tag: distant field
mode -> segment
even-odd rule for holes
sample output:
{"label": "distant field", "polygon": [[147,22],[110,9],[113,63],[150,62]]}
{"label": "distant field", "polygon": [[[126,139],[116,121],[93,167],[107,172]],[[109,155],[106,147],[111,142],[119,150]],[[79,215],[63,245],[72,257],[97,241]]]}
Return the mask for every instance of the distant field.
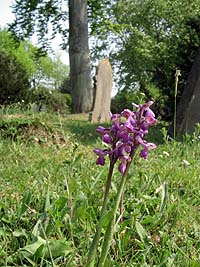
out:
{"label": "distant field", "polygon": [[[49,114],[19,114],[0,115],[0,152],[1,156],[0,167],[0,266],[39,266],[43,267],[52,266],[80,267],[85,265],[89,246],[92,239],[101,206],[105,181],[107,172],[107,166],[101,167],[95,165],[96,158],[92,151],[94,147],[103,147],[95,132],[97,125],[88,123],[88,115],[68,115],[64,116]],[[136,156],[134,163],[131,168],[124,198],[124,205],[123,222],[116,227],[116,231],[106,266],[111,267],[123,266],[128,267],[138,266],[187,267],[200,266],[200,144],[198,136],[188,137],[182,142],[164,141],[165,125],[160,123],[150,132],[148,139],[158,145],[157,149],[150,151],[148,160],[143,160]],[[116,169],[112,183],[111,200],[115,194],[120,176]],[[110,214],[108,211],[104,223],[104,230],[108,222]],[[140,227],[135,227],[136,221]]]}

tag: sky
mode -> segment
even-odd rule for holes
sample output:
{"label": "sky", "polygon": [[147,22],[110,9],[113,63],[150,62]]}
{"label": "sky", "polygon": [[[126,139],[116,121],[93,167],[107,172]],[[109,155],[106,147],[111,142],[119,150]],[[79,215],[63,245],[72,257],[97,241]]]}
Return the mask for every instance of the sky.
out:
{"label": "sky", "polygon": [[[12,22],[14,19],[14,13],[13,15],[11,5],[16,1],[10,0],[0,0],[0,24],[1,28],[7,27],[6,26],[7,24]],[[61,59],[64,64],[69,65],[69,59],[68,54],[67,52],[60,49],[59,45],[61,42],[61,37],[56,37],[52,42],[52,48],[53,50],[56,54],[60,55]],[[36,45],[36,38],[32,38],[32,43]]]}

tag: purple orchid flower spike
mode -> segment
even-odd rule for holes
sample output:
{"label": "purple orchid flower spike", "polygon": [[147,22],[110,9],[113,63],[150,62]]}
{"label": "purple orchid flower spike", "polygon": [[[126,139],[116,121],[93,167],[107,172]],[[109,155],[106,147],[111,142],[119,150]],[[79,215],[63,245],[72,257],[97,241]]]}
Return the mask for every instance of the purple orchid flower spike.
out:
{"label": "purple orchid flower spike", "polygon": [[97,128],[96,132],[101,135],[102,141],[108,145],[110,149],[102,150],[97,148],[93,151],[97,154],[98,158],[95,164],[104,165],[106,156],[109,156],[109,159],[115,163],[116,161],[120,161],[118,169],[122,174],[125,172],[127,164],[130,158],[131,151],[135,150],[141,145],[143,148],[140,153],[140,157],[146,159],[148,156],[148,150],[156,148],[156,145],[143,140],[144,136],[148,133],[149,127],[156,124],[157,120],[156,120],[154,112],[150,108],[154,101],[149,101],[141,105],[133,104],[133,111],[128,109],[124,109],[120,114],[114,114],[110,113],[111,118],[112,126],[107,128],[100,126]]}
{"label": "purple orchid flower spike", "polygon": [[128,172],[136,151],[141,145],[142,149],[139,154],[139,156],[145,159],[148,157],[149,150],[153,149],[157,146],[152,143],[148,143],[143,137],[148,133],[149,127],[156,124],[156,120],[155,115],[150,108],[153,103],[154,102],[150,101],[141,105],[133,104],[133,110],[125,109],[119,114],[114,114],[110,113],[111,121],[112,125],[107,128],[99,126],[96,131],[101,137],[102,141],[106,146],[106,149],[95,148],[94,152],[97,156],[96,165],[105,165],[106,159],[108,156],[110,163],[107,179],[102,207],[99,221],[96,232],[89,250],[87,267],[95,267],[95,259],[97,252],[99,241],[101,236],[104,218],[107,211],[107,206],[109,198],[109,191],[111,187],[112,178],[115,164],[119,161],[118,170],[121,175],[121,179],[114,203],[111,218],[106,230],[102,247],[102,251],[97,265],[100,267],[104,266],[104,265],[112,239],[114,232],[114,227],[116,220],[116,215],[118,207],[120,206],[120,213],[122,216],[123,204],[123,194]]}

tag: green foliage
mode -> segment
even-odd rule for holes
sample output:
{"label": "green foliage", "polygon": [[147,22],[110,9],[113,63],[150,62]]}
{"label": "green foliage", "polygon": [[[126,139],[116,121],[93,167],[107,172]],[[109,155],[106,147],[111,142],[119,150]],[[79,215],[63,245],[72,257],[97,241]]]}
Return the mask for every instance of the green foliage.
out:
{"label": "green foliage", "polygon": [[112,113],[120,113],[124,108],[125,107],[130,108],[128,109],[132,110],[132,103],[141,103],[142,101],[146,101],[145,96],[145,95],[139,92],[136,92],[132,90],[125,90],[125,89],[120,91],[112,98],[111,103],[111,109]]}
{"label": "green foliage", "polygon": [[36,60],[39,56],[39,49],[30,43],[26,41],[16,41],[15,37],[9,31],[5,30],[1,30],[0,33],[0,51],[2,51],[12,55],[17,58],[18,62],[26,69],[27,75],[30,81],[37,71],[37,68],[35,62]]}
{"label": "green foliage", "polygon": [[70,94],[71,92],[71,85],[70,78],[68,75],[68,77],[64,79],[59,89],[62,93],[65,93]]}
{"label": "green foliage", "polygon": [[39,42],[41,47],[45,50],[49,49],[48,34],[48,27],[50,23],[52,27],[52,32],[51,36],[52,40],[57,34],[63,34],[63,47],[66,47],[67,42],[66,38],[68,31],[66,27],[66,22],[68,18],[67,9],[66,10],[67,3],[60,5],[54,0],[51,1],[45,0],[34,1],[29,3],[25,0],[21,0],[16,2],[13,6],[13,12],[17,15],[14,23],[10,26],[10,30],[15,32],[18,37],[23,39],[24,37],[28,37],[32,36],[34,32],[37,32]]}
{"label": "green foliage", "polygon": [[[64,4],[60,3],[58,5],[57,0],[51,0],[51,3],[47,0],[39,0],[32,3],[28,3],[24,0],[18,0],[13,6],[13,11],[16,15],[16,21],[10,25],[10,30],[16,34],[20,38],[28,37],[32,36],[34,32],[37,32],[38,40],[41,46],[44,50],[48,50],[51,40],[58,34],[62,34],[62,48],[66,49],[68,42],[68,30],[66,26],[66,22],[68,19],[68,1],[66,0],[63,1]],[[88,0],[88,16],[90,25],[89,29],[91,36],[98,36],[99,40],[104,39],[105,41],[105,36],[108,36],[108,33],[112,31],[117,29],[117,26],[112,24],[110,18],[111,5],[110,1],[106,0]],[[52,27],[51,37],[49,38],[48,26],[51,25]],[[104,44],[101,48],[102,44],[98,43],[99,50],[105,48]]]}
{"label": "green foliage", "polygon": [[68,94],[63,94],[56,90],[50,90],[43,88],[38,88],[38,89],[30,91],[26,99],[27,103],[34,103],[38,105],[40,111],[42,108],[43,107],[49,111],[54,112],[66,113],[70,113],[71,111],[71,96]]}
{"label": "green foliage", "polygon": [[63,63],[62,62],[59,55],[58,55],[53,58],[53,59],[49,57],[44,57],[40,58],[39,63],[39,64],[41,68],[42,75],[41,78],[45,79],[50,81],[55,89],[58,90],[62,84],[64,80],[65,80],[69,73],[69,67]]}
{"label": "green foliage", "polygon": [[[120,32],[123,28],[124,25],[120,24],[117,23],[115,19],[113,10],[112,6],[115,1],[99,0],[89,0],[88,3],[88,9],[89,29],[88,27],[89,32],[91,47],[91,56],[94,62],[98,60],[102,59],[102,57],[107,57],[111,49],[111,41],[114,36],[120,33]],[[114,23],[112,22],[115,21]]]}
{"label": "green foliage", "polygon": [[14,118],[10,120],[6,119],[7,120],[2,119],[0,123],[0,135],[4,138],[10,138],[15,139],[19,136],[23,135],[23,133],[24,129],[28,127],[30,124],[34,124],[33,123],[31,120],[27,119],[18,118]]}
{"label": "green foliage", "polygon": [[11,103],[16,102],[21,99],[23,99],[25,94],[30,87],[28,76],[26,72],[26,70],[17,59],[13,56],[5,52],[0,52],[0,89],[1,87],[0,94],[0,104],[7,104]]}
{"label": "green foliage", "polygon": [[114,3],[113,7],[115,14],[115,18],[118,23],[124,25],[123,31],[120,32],[120,38],[115,39],[117,49],[117,53],[113,53],[113,61],[118,62],[118,71],[119,83],[122,88],[131,89],[135,87],[145,94],[148,98],[153,97],[158,102],[161,107],[160,113],[164,119],[172,119],[173,107],[174,77],[176,69],[180,69],[182,74],[180,81],[178,99],[182,93],[184,86],[196,52],[200,44],[199,31],[198,27],[199,23],[198,15],[199,1],[194,1],[191,3],[187,1],[158,1],[154,0],[140,1],[123,1],[119,0]]}
{"label": "green foliage", "polygon": [[13,53],[11,52],[14,51],[19,46],[19,42],[17,42],[14,38],[11,33],[4,29],[5,30],[0,29],[0,51],[7,52]]}
{"label": "green foliage", "polygon": [[[105,183],[106,170],[96,167],[92,148],[99,145],[95,131],[96,125],[89,124],[86,117],[68,115],[64,117],[56,115],[41,113],[37,117],[39,130],[33,136],[39,139],[39,131],[43,125],[49,126],[51,130],[50,135],[61,133],[65,135],[65,142],[55,143],[53,138],[46,142],[27,142],[28,134],[25,139],[15,141],[6,138],[0,134],[0,145],[1,157],[0,168],[1,172],[0,207],[0,266],[38,266],[45,267],[49,266],[72,267],[85,265],[89,247],[94,231],[102,200],[102,189]],[[200,174],[199,161],[199,145],[197,141],[199,134],[198,127],[194,137],[187,137],[187,142],[162,142],[161,125],[155,129],[149,138],[154,142],[158,137],[160,144],[157,149],[151,152],[147,161],[137,157],[130,172],[124,197],[123,222],[116,224],[116,230],[106,266],[124,266],[128,267],[139,266],[199,266],[199,229],[199,179]],[[3,117],[4,124],[16,121],[16,124],[22,124],[29,121],[30,126],[36,119],[35,115],[28,118],[21,115],[18,119],[7,116]],[[111,202],[120,179],[116,169],[116,175],[112,182],[111,197]],[[109,213],[104,222],[104,230],[109,219]]]}
{"label": "green foliage", "polygon": [[39,129],[40,135],[44,135],[43,136],[51,132],[51,129],[43,124],[42,124],[38,118],[34,118],[17,116],[8,115],[8,118],[4,119],[1,119],[0,124],[0,136],[6,139],[7,138],[13,140],[35,141],[34,140],[34,132],[37,132]]}
{"label": "green foliage", "polygon": [[11,33],[6,30],[2,30],[0,33],[0,51],[5,52],[15,57],[17,60],[23,67],[26,71],[29,81],[34,89],[40,85],[45,83],[47,87],[51,86],[58,90],[62,83],[67,76],[69,72],[69,68],[67,65],[63,64],[61,60],[59,55],[57,55],[52,58],[37,47],[33,45],[27,41],[16,41],[14,37]]}

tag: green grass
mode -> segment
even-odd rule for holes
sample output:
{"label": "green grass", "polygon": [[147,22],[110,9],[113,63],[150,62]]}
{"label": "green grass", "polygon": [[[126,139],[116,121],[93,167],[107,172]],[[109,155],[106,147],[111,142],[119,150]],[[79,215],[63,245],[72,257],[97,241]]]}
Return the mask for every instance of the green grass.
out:
{"label": "green grass", "polygon": [[[34,114],[24,114],[2,115],[0,126],[0,152],[1,156],[0,167],[0,266],[39,266],[43,267],[52,266],[80,267],[85,265],[89,246],[92,239],[101,206],[104,187],[107,171],[107,166],[101,167],[95,165],[96,158],[92,151],[95,146],[103,146],[95,133],[96,126],[87,122],[87,116],[62,116],[50,114]],[[188,138],[186,142],[163,142],[163,127],[161,123],[150,132],[148,139],[158,144],[158,148],[150,153],[149,157],[146,161],[137,156],[131,168],[124,198],[124,205],[123,222],[116,225],[116,231],[106,266],[111,267],[153,266],[172,267],[200,266],[200,153],[200,142]],[[115,170],[111,193],[111,203],[121,176]],[[104,220],[104,231],[109,219],[109,211]]]}

